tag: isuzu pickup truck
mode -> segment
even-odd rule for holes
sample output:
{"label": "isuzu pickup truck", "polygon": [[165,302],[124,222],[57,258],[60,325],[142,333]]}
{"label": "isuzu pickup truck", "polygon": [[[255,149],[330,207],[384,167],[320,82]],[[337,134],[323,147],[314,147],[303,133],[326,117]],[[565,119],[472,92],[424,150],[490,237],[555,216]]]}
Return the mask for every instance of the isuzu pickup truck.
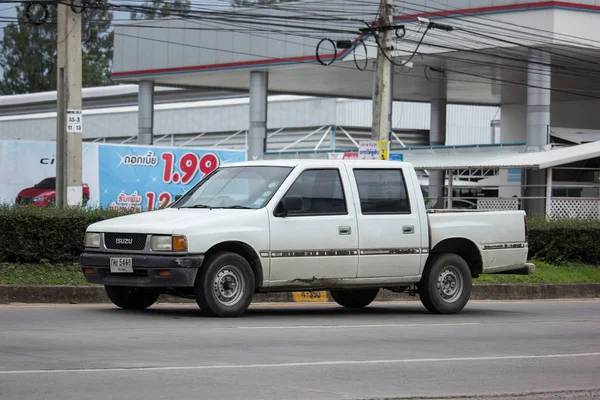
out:
{"label": "isuzu pickup truck", "polygon": [[536,267],[528,263],[527,220],[524,211],[491,211],[427,210],[414,167],[404,162],[367,160],[278,160],[235,163],[220,166],[165,209],[122,216],[92,224],[85,230],[85,252],[81,256],[82,271],[88,282],[104,285],[108,296],[115,305],[125,309],[144,309],[152,305],[162,293],[196,300],[202,312],[210,316],[230,317],[243,315],[257,292],[328,290],[335,301],[344,307],[359,308],[369,305],[381,289],[418,295],[424,306],[432,313],[457,313],[465,307],[471,295],[472,279],[482,274],[504,273],[531,274]]}

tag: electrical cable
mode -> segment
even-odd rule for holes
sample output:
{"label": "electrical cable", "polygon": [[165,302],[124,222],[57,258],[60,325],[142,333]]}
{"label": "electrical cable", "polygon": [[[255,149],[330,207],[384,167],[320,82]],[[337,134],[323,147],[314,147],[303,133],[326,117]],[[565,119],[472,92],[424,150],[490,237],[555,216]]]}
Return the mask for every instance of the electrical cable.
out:
{"label": "electrical cable", "polygon": [[[358,40],[354,47],[353,52],[353,60],[356,67],[361,72],[366,70],[368,66],[368,50],[366,45],[363,39],[358,39]],[[357,43],[361,43],[364,49],[365,53],[365,64],[364,68],[360,68],[357,61],[356,54]]]}
{"label": "electrical cable", "polygon": [[[357,40],[355,46],[362,45],[366,47],[364,40],[360,39],[359,38],[360,41]],[[489,57],[499,57],[496,55],[484,54]],[[413,54],[413,58],[418,52],[418,51],[414,51]],[[262,26],[268,26],[271,24],[267,23]],[[298,29],[308,29],[305,27],[301,28],[299,26]],[[422,37],[420,41],[422,43],[424,42],[423,37]],[[309,30],[317,32],[318,30],[311,29]],[[582,72],[590,72],[589,70],[585,70]],[[484,77],[484,79],[491,79],[488,77]],[[368,59],[365,64],[366,65],[368,65]],[[230,19],[237,20],[237,18],[236,18],[232,18]],[[298,34],[296,34],[296,36],[301,36]],[[197,18],[200,19],[206,19],[204,18]],[[425,42],[425,45],[427,45],[427,42]],[[404,65],[408,62],[406,62],[402,65]],[[552,63],[548,65],[552,66]],[[287,24],[285,27],[288,28]],[[354,55],[356,59],[356,55],[354,54]],[[399,64],[393,63],[397,65]],[[360,68],[356,68],[359,69],[360,71]],[[380,45],[379,42],[378,45]]]}
{"label": "electrical cable", "polygon": [[[337,48],[335,44],[331,39],[327,38],[322,38],[319,42],[316,48],[316,58],[319,63],[324,66],[328,66],[330,65],[336,60],[337,56]],[[334,54],[332,60],[328,63],[323,62],[319,54],[319,50],[321,45],[324,41],[328,41],[332,45],[334,50]]]}
{"label": "electrical cable", "polygon": [[[481,78],[490,81],[498,82],[498,86],[509,86],[511,87],[516,85],[526,87],[532,87],[546,89],[552,92],[557,92],[592,98],[600,98],[595,96],[587,95],[562,89],[545,88],[534,85],[530,85],[526,83],[516,82],[511,81],[500,78],[493,78],[465,72],[458,72],[447,68],[446,71],[462,75]],[[235,51],[231,51],[196,45],[162,40],[119,33],[115,33],[116,36],[120,36],[140,39],[154,42],[174,44],[188,47],[218,51],[225,51],[229,53],[238,54],[254,57],[259,57],[266,60],[277,60],[277,58],[273,57]],[[472,79],[467,80],[463,79],[449,78],[445,78],[449,82],[456,82],[473,83]],[[339,65],[333,65],[330,67],[351,70],[355,70],[355,67],[347,67]],[[418,76],[402,75],[406,78],[411,78],[420,79]],[[400,75],[402,74],[394,73],[394,75]],[[372,68],[369,72],[373,72]]]}

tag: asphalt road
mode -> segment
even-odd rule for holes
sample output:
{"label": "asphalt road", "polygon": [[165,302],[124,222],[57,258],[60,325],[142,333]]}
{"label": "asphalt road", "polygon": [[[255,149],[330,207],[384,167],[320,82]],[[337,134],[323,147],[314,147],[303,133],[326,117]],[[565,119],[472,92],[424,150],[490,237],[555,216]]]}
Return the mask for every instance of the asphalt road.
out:
{"label": "asphalt road", "polygon": [[427,313],[419,303],[375,303],[365,310],[353,311],[329,304],[252,305],[244,317],[236,319],[215,319],[200,317],[196,305],[157,305],[143,312],[127,312],[110,305],[24,305],[0,306],[0,399],[116,400],[121,399],[354,399],[507,394],[585,390],[581,393],[539,394],[530,398],[600,398],[600,386],[600,301],[480,302],[472,301],[459,315],[439,316]]}

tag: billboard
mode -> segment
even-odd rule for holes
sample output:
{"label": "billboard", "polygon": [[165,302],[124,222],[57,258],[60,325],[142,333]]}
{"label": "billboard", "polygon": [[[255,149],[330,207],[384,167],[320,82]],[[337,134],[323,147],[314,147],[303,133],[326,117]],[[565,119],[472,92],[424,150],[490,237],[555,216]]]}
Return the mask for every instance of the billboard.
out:
{"label": "billboard", "polygon": [[[88,187],[85,193],[89,193],[88,206],[126,210],[145,211],[155,209],[171,202],[177,194],[182,194],[219,165],[246,160],[246,152],[242,150],[232,150],[213,148],[192,148],[82,143],[82,180]],[[26,193],[43,191],[34,185],[56,176],[56,143],[40,141],[18,141],[0,141],[0,203],[15,203],[17,196],[34,196]]]}
{"label": "billboard", "polygon": [[194,185],[205,175],[211,172],[222,164],[233,162],[245,161],[246,155],[244,151],[232,150],[181,148],[164,148],[152,146],[130,146],[100,145],[98,150],[99,170],[100,202],[103,206],[120,210],[131,209],[136,211],[156,209],[169,204],[177,194],[183,194]]}
{"label": "billboard", "polygon": [[[42,180],[56,177],[56,143],[44,141],[0,141],[0,203],[14,203],[18,194],[28,188],[32,188]],[[99,203],[98,178],[98,158],[97,145],[92,143],[83,143],[82,148],[82,182],[90,186],[90,193],[89,204],[95,204]]]}

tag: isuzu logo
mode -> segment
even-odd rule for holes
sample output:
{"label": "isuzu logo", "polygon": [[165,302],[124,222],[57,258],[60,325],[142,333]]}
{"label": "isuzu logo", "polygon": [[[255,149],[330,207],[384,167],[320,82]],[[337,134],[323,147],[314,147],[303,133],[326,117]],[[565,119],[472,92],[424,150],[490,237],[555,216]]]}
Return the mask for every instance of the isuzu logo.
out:
{"label": "isuzu logo", "polygon": [[116,238],[115,241],[116,244],[129,245],[133,243],[133,239],[131,238]]}

